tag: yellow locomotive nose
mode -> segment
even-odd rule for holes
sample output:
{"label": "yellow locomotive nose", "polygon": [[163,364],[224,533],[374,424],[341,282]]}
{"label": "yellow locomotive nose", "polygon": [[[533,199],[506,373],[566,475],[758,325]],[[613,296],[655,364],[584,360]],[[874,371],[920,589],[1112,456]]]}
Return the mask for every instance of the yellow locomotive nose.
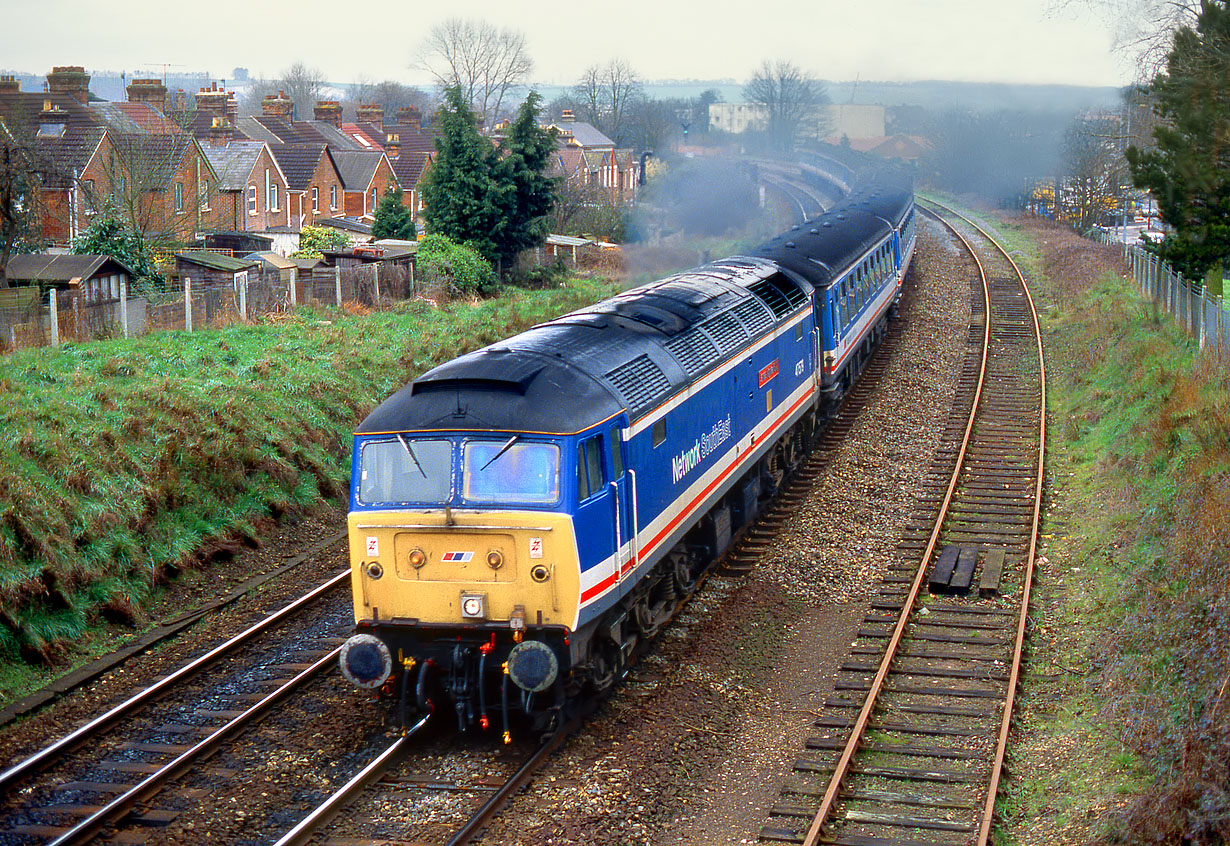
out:
{"label": "yellow locomotive nose", "polygon": [[512,624],[514,617],[525,626],[556,625],[575,627],[579,607],[580,574],[571,518],[565,513],[495,511],[453,512],[446,517],[438,511],[354,512],[349,516],[355,622],[403,618],[425,624],[454,624],[477,621]]}

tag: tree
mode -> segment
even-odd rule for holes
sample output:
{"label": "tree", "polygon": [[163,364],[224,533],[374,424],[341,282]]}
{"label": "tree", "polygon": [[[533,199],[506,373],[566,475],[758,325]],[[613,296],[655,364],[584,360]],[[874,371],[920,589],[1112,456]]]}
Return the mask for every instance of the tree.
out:
{"label": "tree", "polygon": [[41,180],[33,151],[25,142],[20,129],[15,131],[0,120],[0,288],[9,288],[5,271],[10,255],[36,248],[40,237],[38,212]]}
{"label": "tree", "polygon": [[1203,0],[1195,28],[1187,26],[1178,29],[1164,71],[1148,86],[1161,124],[1154,129],[1155,149],[1145,151],[1135,145],[1128,148],[1127,157],[1135,186],[1150,190],[1157,201],[1162,219],[1174,229],[1155,250],[1189,279],[1209,274],[1214,291],[1219,293],[1222,261],[1230,252],[1230,88],[1224,83],[1230,76],[1230,11],[1225,0]]}
{"label": "tree", "polygon": [[1062,178],[1060,182],[1058,215],[1081,232],[1103,223],[1115,213],[1121,198],[1125,177],[1121,152],[1121,123],[1117,115],[1089,115],[1074,121],[1065,134],[1062,152]]}
{"label": "tree", "polygon": [[542,245],[547,233],[549,215],[556,199],[557,180],[545,174],[555,144],[554,132],[542,129],[538,122],[541,97],[532,90],[518,110],[516,118],[509,128],[504,147],[506,154],[500,161],[496,177],[512,185],[507,212],[509,224],[498,251],[501,264],[511,262],[521,250]]}
{"label": "tree", "polygon": [[508,28],[500,28],[486,21],[457,18],[450,18],[432,27],[417,51],[416,65],[432,74],[442,89],[457,88],[468,108],[482,120],[484,126],[491,127],[502,117],[505,100],[525,81],[533,65],[528,53],[524,33]]}
{"label": "tree", "polygon": [[821,83],[787,60],[766,60],[744,87],[744,96],[748,102],[762,107],[765,111],[769,141],[772,146],[784,152],[793,151],[801,126],[818,118],[821,107],[828,103],[827,92]]}
{"label": "tree", "polygon": [[614,141],[617,147],[634,146],[643,139],[637,137],[628,120],[633,107],[642,97],[642,85],[638,76],[628,63],[620,59],[613,59],[604,65],[594,65],[585,70],[580,80],[572,89],[573,97],[578,107],[578,116],[591,123]]}
{"label": "tree", "polygon": [[290,258],[323,258],[323,250],[337,250],[347,247],[350,243],[349,238],[342,232],[331,227],[307,225],[301,228],[300,236],[299,249],[290,254]]}
{"label": "tree", "polygon": [[391,186],[380,201],[375,211],[371,237],[376,240],[383,239],[414,240],[417,236],[415,224],[410,212],[401,201],[401,190]]}
{"label": "tree", "polygon": [[134,288],[141,290],[156,290],[165,286],[165,277],[158,269],[151,249],[142,236],[128,225],[113,205],[105,205],[95,216],[86,230],[71,243],[71,252],[80,255],[106,255],[114,258],[133,270],[135,277],[133,281]]}
{"label": "tree", "polygon": [[285,70],[276,82],[277,88],[283,91],[294,104],[293,118],[300,120],[310,120],[314,115],[314,106],[321,99],[327,84],[324,72],[317,68],[308,66],[302,62],[295,62]]}
{"label": "tree", "polygon": [[378,105],[383,108],[386,122],[392,123],[398,109],[411,106],[419,109],[420,114],[427,115],[434,110],[434,102],[430,96],[417,88],[391,80],[373,82],[368,79],[361,78],[349,88],[347,101],[342,104],[354,108],[363,105]]}
{"label": "tree", "polygon": [[505,236],[509,223],[506,213],[514,189],[512,185],[497,179],[498,155],[492,143],[478,132],[476,118],[460,86],[451,86],[444,91],[445,102],[437,114],[439,136],[435,142],[437,157],[423,178],[424,215],[429,233],[442,235],[457,243],[470,245],[488,260],[494,262],[500,253],[498,245]]}

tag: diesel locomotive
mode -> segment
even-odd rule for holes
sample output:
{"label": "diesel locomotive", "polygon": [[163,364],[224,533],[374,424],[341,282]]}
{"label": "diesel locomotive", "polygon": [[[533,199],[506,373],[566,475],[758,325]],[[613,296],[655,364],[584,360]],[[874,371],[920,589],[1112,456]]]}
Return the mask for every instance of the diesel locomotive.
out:
{"label": "diesel locomotive", "polygon": [[571,706],[608,689],[694,586],[803,457],[819,424],[838,404],[888,326],[914,251],[914,198],[906,179],[867,178],[834,207],[744,255],[725,258],[640,286],[434,368],[386,399],[354,433],[348,521],[356,633],[343,647],[341,665],[349,681],[389,698],[402,715],[441,707],[454,711],[460,728],[496,729],[508,740],[511,719],[527,717],[535,730],[549,730]]}

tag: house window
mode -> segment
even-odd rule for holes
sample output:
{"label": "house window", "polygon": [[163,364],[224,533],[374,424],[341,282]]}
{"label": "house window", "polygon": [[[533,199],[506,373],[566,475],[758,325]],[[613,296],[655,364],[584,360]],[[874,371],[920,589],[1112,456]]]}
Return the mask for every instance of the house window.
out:
{"label": "house window", "polygon": [[95,183],[93,179],[86,179],[81,182],[84,198],[84,213],[88,215],[94,214],[97,210],[97,196],[95,187]]}
{"label": "house window", "polygon": [[183,208],[183,198],[182,183],[176,182],[174,185],[174,207],[176,212],[181,212]]}
{"label": "house window", "polygon": [[270,183],[267,191],[268,201],[268,210],[272,212],[278,211],[278,188],[276,183]]}
{"label": "house window", "polygon": [[337,208],[337,185],[330,185],[330,206],[333,211]]}
{"label": "house window", "polygon": [[377,204],[377,189],[373,186],[371,193],[371,204],[373,211]]}
{"label": "house window", "polygon": [[248,205],[248,214],[256,214],[258,210],[257,207],[257,186],[251,183],[248,188],[247,207]]}
{"label": "house window", "polygon": [[314,213],[319,212],[318,193],[318,187],[313,185],[312,190],[312,209]]}

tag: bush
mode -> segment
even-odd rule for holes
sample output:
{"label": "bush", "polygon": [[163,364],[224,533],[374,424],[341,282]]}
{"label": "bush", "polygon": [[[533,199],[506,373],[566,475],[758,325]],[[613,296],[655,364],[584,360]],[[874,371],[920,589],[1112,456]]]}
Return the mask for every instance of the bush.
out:
{"label": "bush", "polygon": [[512,285],[525,288],[540,288],[555,287],[567,280],[570,275],[570,271],[563,261],[557,258],[551,265],[538,265],[520,266],[514,269],[508,278]]}
{"label": "bush", "polygon": [[433,234],[421,239],[416,258],[418,270],[429,280],[445,282],[459,293],[470,295],[478,294],[491,289],[496,281],[493,269],[478,251],[467,245],[459,245],[444,236]]}
{"label": "bush", "polygon": [[307,225],[303,227],[300,234],[300,246],[298,250],[290,254],[290,258],[323,258],[323,250],[337,250],[346,247],[350,244],[349,238],[341,231],[328,227]]}

